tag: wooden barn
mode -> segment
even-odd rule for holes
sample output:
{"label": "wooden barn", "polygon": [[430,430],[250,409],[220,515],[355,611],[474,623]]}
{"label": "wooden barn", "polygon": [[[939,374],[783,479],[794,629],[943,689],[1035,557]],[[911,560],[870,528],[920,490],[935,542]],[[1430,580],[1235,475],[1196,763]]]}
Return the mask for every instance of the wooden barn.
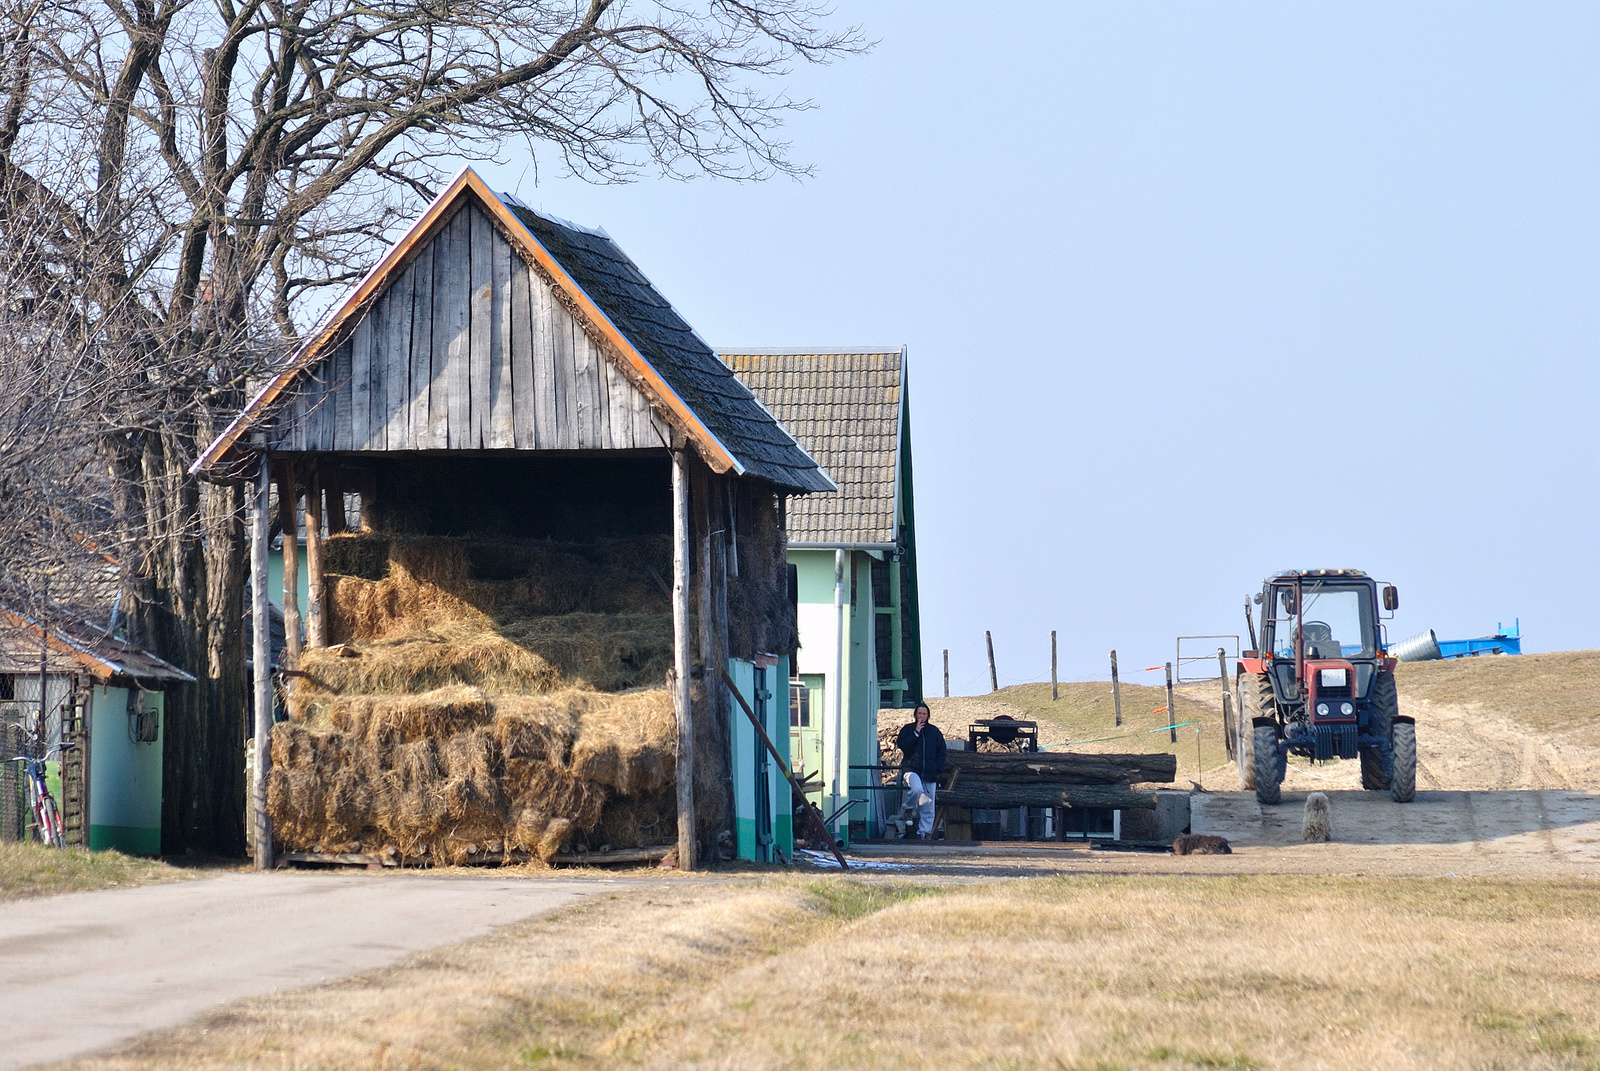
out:
{"label": "wooden barn", "polygon": [[[270,602],[281,597],[289,647],[280,680],[257,676],[253,795],[258,866],[278,852],[444,861],[656,851],[674,843],[680,867],[734,852],[754,859],[793,849],[789,791],[770,752],[748,745],[747,704],[782,750],[795,625],[784,536],[787,497],[835,488],[826,473],[718,358],[607,235],[539,214],[463,170],[194,465],[206,478],[252,482],[252,610],[263,645]],[[267,583],[273,538],[281,538],[281,586]]]}

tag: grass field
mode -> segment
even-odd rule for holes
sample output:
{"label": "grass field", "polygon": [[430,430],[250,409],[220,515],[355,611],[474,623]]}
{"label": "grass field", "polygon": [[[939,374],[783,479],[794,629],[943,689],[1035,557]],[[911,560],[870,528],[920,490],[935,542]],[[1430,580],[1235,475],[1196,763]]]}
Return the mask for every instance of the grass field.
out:
{"label": "grass field", "polygon": [[944,887],[869,884],[839,877],[647,890],[595,901],[382,971],[310,990],[251,1000],[80,1066],[103,1068],[577,1068],[700,1066],[751,1068],[1159,1068],[1590,1068],[1600,1064],[1600,890],[1589,883],[1284,877],[1124,877],[1083,876]]}
{"label": "grass field", "polygon": [[1399,664],[1396,671],[1396,683],[1402,698],[1486,709],[1545,733],[1577,732],[1588,743],[1600,743],[1600,729],[1596,698],[1600,693],[1600,651],[1577,651],[1515,656],[1480,656],[1475,658]]}
{"label": "grass field", "polygon": [[38,844],[0,842],[0,901],[115,887],[125,887],[179,880],[193,876],[193,872],[153,860],[127,856],[115,851],[90,852],[82,849],[50,849]]}

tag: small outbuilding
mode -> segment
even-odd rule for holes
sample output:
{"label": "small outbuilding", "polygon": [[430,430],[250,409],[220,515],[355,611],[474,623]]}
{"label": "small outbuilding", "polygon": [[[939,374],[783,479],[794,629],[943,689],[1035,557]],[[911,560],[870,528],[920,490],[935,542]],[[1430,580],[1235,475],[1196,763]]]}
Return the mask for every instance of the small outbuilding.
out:
{"label": "small outbuilding", "polygon": [[[257,678],[255,802],[258,864],[270,861],[269,816],[280,852],[422,859],[564,858],[675,847],[682,867],[722,853],[762,859],[793,850],[782,695],[795,647],[794,612],[786,567],[785,516],[789,496],[834,490],[830,477],[687,324],[608,235],[547,216],[489,188],[469,169],[460,173],[195,464],[209,479],[251,481],[254,615],[264,623],[269,609],[268,551],[275,524],[291,551],[304,539],[307,603],[300,607],[300,554],[284,553],[279,566],[288,652],[281,682],[287,721],[270,726],[273,680]],[[779,752],[767,751],[745,715],[748,704]]]}
{"label": "small outbuilding", "polygon": [[17,755],[45,759],[60,808],[68,844],[145,855],[159,855],[161,843],[163,715],[166,690],[196,681],[193,676],[117,636],[114,608],[102,621],[92,622],[53,602],[40,611],[34,601],[0,592],[0,759],[0,821],[0,839],[19,839],[29,822]]}

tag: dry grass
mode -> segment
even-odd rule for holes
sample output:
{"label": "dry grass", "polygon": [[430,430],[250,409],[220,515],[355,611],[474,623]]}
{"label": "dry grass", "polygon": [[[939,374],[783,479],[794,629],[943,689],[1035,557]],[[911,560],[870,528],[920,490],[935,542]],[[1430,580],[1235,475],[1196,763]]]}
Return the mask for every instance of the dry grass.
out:
{"label": "dry grass", "polygon": [[658,889],[600,900],[346,982],[251,1001],[80,1065],[109,1068],[401,1068],[602,1067],[899,1068],[935,1063],[942,1068],[1584,1068],[1600,1060],[1599,890],[1592,883],[1281,877],[1190,878],[1081,876],[931,890],[837,878]]}
{"label": "dry grass", "polygon": [[1514,656],[1480,656],[1475,658],[1398,664],[1396,681],[1402,700],[1416,700],[1488,710],[1542,732],[1588,731],[1589,742],[1600,742],[1600,731],[1595,731],[1595,696],[1600,693],[1600,651],[1576,651]]}
{"label": "dry grass", "polygon": [[0,843],[0,902],[73,892],[171,882],[199,876],[196,872],[173,867],[157,860],[128,856],[114,850],[94,852],[73,848],[57,850],[30,843]]}

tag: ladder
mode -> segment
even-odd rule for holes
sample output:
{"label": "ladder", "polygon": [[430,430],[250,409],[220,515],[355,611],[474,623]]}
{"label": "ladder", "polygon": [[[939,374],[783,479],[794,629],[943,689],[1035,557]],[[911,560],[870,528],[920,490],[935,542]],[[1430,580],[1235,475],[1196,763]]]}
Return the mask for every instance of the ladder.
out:
{"label": "ladder", "polygon": [[78,680],[74,676],[72,688],[63,711],[61,766],[61,811],[65,842],[67,846],[88,847],[88,763],[89,737],[86,713],[86,695],[78,690]]}

